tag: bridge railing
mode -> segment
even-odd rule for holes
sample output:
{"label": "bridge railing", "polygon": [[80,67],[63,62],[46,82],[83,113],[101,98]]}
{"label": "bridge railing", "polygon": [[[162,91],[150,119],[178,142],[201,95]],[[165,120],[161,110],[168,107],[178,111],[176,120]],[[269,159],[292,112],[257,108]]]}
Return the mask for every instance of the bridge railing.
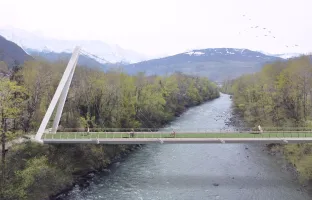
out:
{"label": "bridge railing", "polygon": [[[222,129],[200,128],[188,128],[190,129],[175,127],[167,127],[165,128],[89,128],[89,133],[90,132],[132,132],[130,131],[139,132],[154,132],[163,131],[168,132],[172,131],[179,132],[248,132],[252,131],[253,132],[257,132],[259,131],[258,127],[246,127],[234,128]],[[265,132],[280,131],[312,131],[312,127],[262,127],[262,128]],[[87,132],[88,130],[87,128],[63,128],[57,131],[61,132]]]}
{"label": "bridge railing", "polygon": [[266,131],[262,133],[258,131],[205,131],[190,131],[183,130],[179,131],[160,131],[156,132],[148,131],[128,132],[118,131],[96,132],[58,132],[54,134],[48,133],[44,134],[43,139],[103,139],[126,138],[299,138],[312,137],[312,131]]}

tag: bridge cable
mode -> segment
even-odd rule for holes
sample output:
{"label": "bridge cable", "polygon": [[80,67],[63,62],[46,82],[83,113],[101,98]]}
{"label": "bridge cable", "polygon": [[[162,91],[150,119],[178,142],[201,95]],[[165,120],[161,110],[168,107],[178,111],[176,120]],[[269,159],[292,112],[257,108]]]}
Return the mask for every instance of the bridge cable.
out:
{"label": "bridge cable", "polygon": [[[85,55],[90,57],[91,55],[91,57],[99,59],[107,63],[111,63],[109,61],[105,59],[95,55],[84,50],[81,50],[81,54]],[[152,124],[152,127],[153,125],[153,123],[152,123],[147,119],[143,113],[139,112],[137,113],[141,114],[149,123],[150,124]],[[146,127],[146,125],[143,119],[138,116],[137,116],[142,123],[143,121],[143,124],[145,124]],[[119,82],[121,86],[120,80],[119,78]],[[155,127],[153,127],[153,128],[157,128]]]}
{"label": "bridge cable", "polygon": [[[81,54],[83,54],[83,55],[91,57],[96,58],[105,62],[109,64],[111,64],[111,62],[110,62],[104,58],[98,56],[88,52],[86,50],[82,49],[81,50]],[[140,110],[138,110],[138,114],[142,115],[147,121],[150,125],[151,123],[152,128],[157,129],[155,125],[149,120],[148,119]],[[146,125],[143,119],[138,116],[139,119]],[[119,80],[120,82],[120,79]],[[121,86],[121,83],[120,84]]]}
{"label": "bridge cable", "polygon": [[156,128],[155,129],[157,128],[153,125],[153,123],[149,121],[147,117],[139,110],[138,109],[138,113],[142,115],[148,122],[148,123],[152,125],[152,128]]}
{"label": "bridge cable", "polygon": [[111,62],[110,62],[104,58],[98,56],[88,52],[82,49],[81,52],[81,54],[85,55],[89,57],[95,58],[105,62],[106,63],[111,64]]}

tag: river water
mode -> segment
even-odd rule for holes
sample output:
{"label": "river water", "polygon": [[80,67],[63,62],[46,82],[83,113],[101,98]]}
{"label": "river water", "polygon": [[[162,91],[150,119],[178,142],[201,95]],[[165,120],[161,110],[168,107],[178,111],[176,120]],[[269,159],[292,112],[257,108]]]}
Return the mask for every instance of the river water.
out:
{"label": "river water", "polygon": [[[124,200],[199,200],[203,199],[208,200],[213,199],[226,200],[300,200],[311,199],[306,192],[302,191],[298,183],[292,176],[283,166],[283,161],[275,156],[268,155],[268,152],[263,151],[264,147],[260,145],[234,144],[154,144],[145,146],[140,150],[134,152],[123,161],[114,165],[111,173],[97,176],[92,180],[89,187],[82,189],[76,188],[67,196],[63,199],[70,200],[97,200],[101,199]],[[197,128],[212,129],[222,129],[226,127],[225,122],[225,117],[219,117],[229,111],[231,105],[231,101],[228,95],[221,94],[221,97],[197,107],[190,109],[168,126],[169,127],[193,129]]]}

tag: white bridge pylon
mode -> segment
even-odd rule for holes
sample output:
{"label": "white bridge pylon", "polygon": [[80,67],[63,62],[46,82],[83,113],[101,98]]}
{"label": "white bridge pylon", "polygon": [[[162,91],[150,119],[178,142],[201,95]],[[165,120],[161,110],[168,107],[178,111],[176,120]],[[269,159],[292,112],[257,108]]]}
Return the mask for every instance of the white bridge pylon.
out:
{"label": "white bridge pylon", "polygon": [[68,92],[73,76],[78,60],[81,48],[76,46],[66,68],[61,79],[54,95],[46,113],[43,119],[35,137],[35,140],[41,143],[43,143],[42,137],[46,129],[48,123],[56,106],[57,102],[59,104],[58,105],[55,117],[53,122],[52,129],[52,133],[56,133],[62,113],[66,99]]}

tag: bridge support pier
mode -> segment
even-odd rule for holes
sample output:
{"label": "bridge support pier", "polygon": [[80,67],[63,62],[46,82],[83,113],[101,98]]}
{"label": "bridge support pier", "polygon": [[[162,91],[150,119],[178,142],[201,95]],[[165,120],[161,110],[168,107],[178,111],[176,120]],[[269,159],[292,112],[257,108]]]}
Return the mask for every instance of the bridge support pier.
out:
{"label": "bridge support pier", "polygon": [[35,140],[41,143],[43,142],[42,140],[42,136],[51,117],[57,103],[58,101],[59,103],[52,127],[52,133],[56,133],[59,123],[60,119],[66,99],[70,85],[78,60],[80,52],[80,47],[76,47],[74,50],[72,55],[65,70],[58,86],[50,104],[46,113],[42,121],[35,137]]}
{"label": "bridge support pier", "polygon": [[69,78],[67,80],[65,86],[62,91],[59,101],[56,114],[53,122],[52,129],[51,133],[56,133],[58,128],[59,123],[63,110],[68,93],[69,89],[73,76],[77,63],[78,59],[76,59],[73,67],[71,71],[70,72]]}

